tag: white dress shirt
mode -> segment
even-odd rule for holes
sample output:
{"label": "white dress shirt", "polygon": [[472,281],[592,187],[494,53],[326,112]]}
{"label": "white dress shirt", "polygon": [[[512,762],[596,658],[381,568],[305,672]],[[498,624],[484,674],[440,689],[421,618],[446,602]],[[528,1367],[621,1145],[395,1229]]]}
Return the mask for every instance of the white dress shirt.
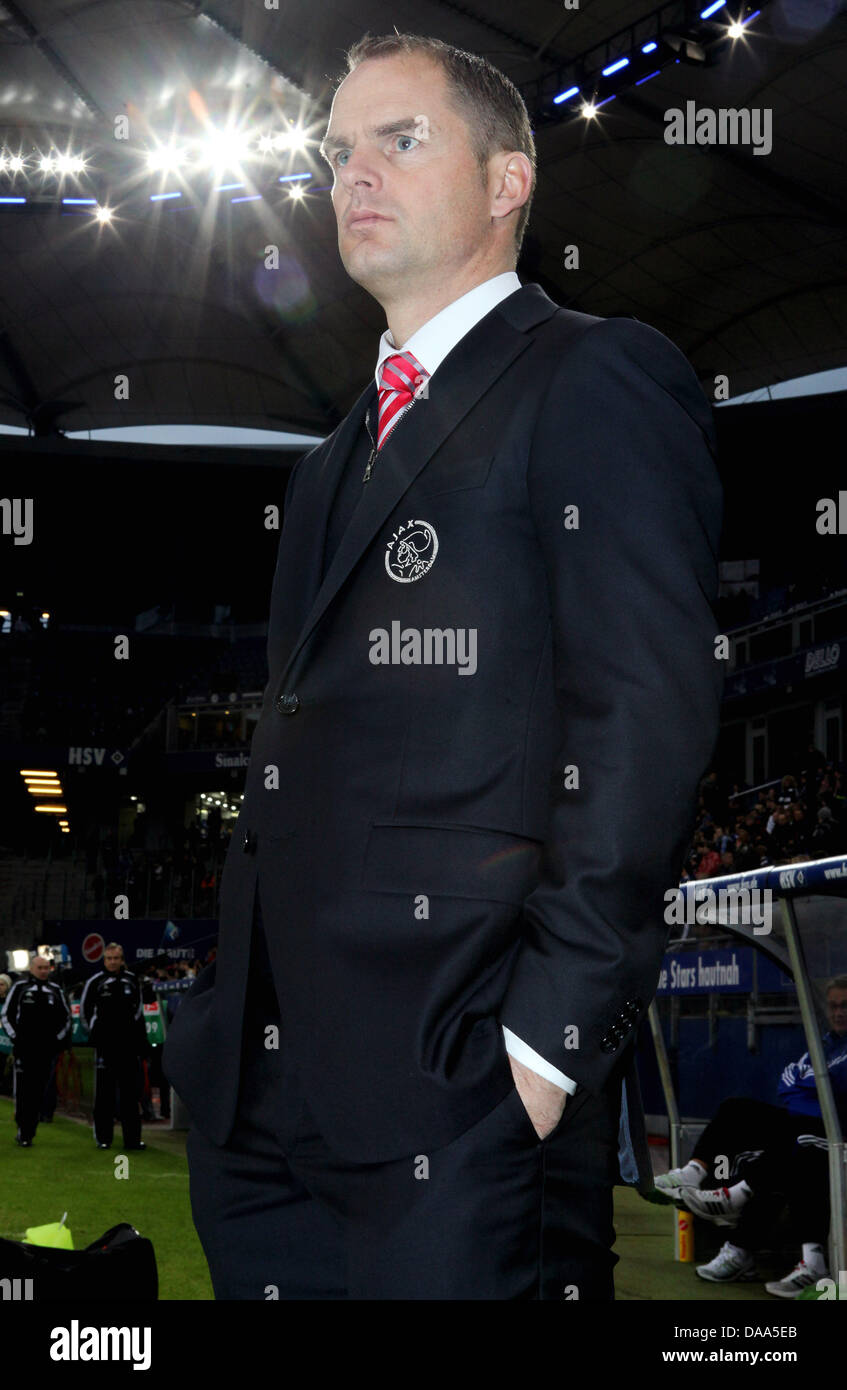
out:
{"label": "white dress shirt", "polygon": [[[444,359],[463,337],[502,300],[521,288],[517,273],[510,271],[498,275],[480,284],[447,306],[413,333],[401,347],[395,344],[388,329],[381,336],[375,375],[376,386],[380,387],[380,373],[384,360],[398,351],[411,351],[431,378]],[[571,1094],[576,1092],[577,1084],[538,1054],[506,1027],[502,1027],[507,1052],[521,1063]]]}

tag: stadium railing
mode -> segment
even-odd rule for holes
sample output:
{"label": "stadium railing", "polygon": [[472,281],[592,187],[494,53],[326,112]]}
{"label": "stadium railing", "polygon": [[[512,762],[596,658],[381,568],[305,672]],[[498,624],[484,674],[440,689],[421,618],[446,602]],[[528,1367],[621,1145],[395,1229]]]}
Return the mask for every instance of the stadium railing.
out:
{"label": "stadium railing", "polygon": [[[765,867],[758,870],[681,883],[674,910],[687,924],[718,928],[764,954],[793,980],[809,1057],[813,1067],[827,1145],[830,1186],[830,1269],[847,1270],[847,1150],[823,1048],[824,992],[827,980],[847,970],[847,856],[841,855],[825,859]],[[691,1137],[681,1118],[657,1003],[654,999],[648,1017],[669,1124],[670,1167],[679,1166],[683,1141]],[[682,1258],[677,1239],[676,1258]]]}

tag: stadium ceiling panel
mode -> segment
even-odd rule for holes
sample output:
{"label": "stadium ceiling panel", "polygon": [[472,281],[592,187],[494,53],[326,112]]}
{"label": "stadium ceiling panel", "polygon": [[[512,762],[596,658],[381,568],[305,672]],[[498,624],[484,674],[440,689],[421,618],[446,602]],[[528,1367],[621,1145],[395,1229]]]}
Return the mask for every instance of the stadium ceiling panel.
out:
{"label": "stadium ceiling panel", "polygon": [[[758,14],[740,2],[703,21],[709,3],[596,0],[572,10],[558,0],[396,0],[210,0],[0,0],[0,422],[46,434],[140,424],[222,424],[324,435],[341,418],[370,376],[383,317],[378,306],[346,276],[338,259],[327,167],[316,152],[345,48],[363,34],[402,29],[431,34],[490,58],[520,87],[531,110],[539,153],[539,184],[519,271],[567,306],[595,315],[634,315],[666,333],[688,354],[705,386],[725,372],[733,395],[847,364],[845,5],[842,0],[762,0]],[[772,148],[666,143],[667,110],[748,108],[771,112]],[[642,72],[652,36],[659,40],[654,72]],[[725,26],[732,16],[744,18],[743,35],[730,41]],[[592,97],[603,100],[590,120],[580,110]],[[566,264],[570,247],[578,248],[579,268]]]}

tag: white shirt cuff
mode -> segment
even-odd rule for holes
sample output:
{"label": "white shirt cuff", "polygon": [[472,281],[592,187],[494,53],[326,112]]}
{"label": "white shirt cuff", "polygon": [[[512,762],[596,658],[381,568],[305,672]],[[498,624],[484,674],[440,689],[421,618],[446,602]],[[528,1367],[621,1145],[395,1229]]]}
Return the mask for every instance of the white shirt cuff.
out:
{"label": "white shirt cuff", "polygon": [[507,1028],[502,1027],[507,1053],[529,1068],[572,1095],[576,1093],[577,1083],[554,1067]]}

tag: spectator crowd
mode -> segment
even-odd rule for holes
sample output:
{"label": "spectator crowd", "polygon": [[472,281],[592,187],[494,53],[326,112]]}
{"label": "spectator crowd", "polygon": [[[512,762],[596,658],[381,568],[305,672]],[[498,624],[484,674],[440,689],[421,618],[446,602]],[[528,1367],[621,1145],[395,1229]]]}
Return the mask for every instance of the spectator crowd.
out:
{"label": "spectator crowd", "polygon": [[693,835],[685,857],[682,878],[691,880],[752,871],[762,867],[825,858],[847,852],[847,808],[843,765],[827,760],[824,754],[810,742],[798,765],[776,782],[755,791],[738,782],[727,787],[714,769],[701,781]]}

